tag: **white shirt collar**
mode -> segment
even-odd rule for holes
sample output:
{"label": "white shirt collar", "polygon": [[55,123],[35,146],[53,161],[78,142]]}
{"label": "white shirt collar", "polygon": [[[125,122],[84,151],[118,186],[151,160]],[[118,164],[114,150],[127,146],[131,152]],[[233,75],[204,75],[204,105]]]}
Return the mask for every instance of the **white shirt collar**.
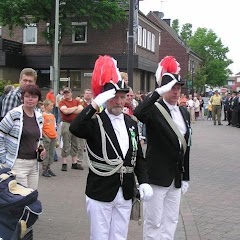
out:
{"label": "white shirt collar", "polygon": [[177,110],[179,107],[178,108],[177,103],[176,105],[172,105],[165,101],[165,99],[163,99],[164,103],[166,104],[170,111]]}
{"label": "white shirt collar", "polygon": [[117,119],[120,120],[124,120],[124,116],[122,112],[120,115],[116,116],[110,113],[109,112],[106,108],[105,110],[106,114],[107,114],[111,121],[113,121]]}

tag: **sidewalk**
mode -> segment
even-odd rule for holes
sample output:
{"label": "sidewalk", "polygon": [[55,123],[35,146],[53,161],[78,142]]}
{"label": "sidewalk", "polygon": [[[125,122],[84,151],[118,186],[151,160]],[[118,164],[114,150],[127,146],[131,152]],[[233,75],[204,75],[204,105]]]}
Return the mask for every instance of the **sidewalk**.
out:
{"label": "sidewalk", "polygon": [[[226,126],[214,126],[212,121],[197,121],[193,126],[193,143],[190,160],[191,164],[190,174],[191,178],[189,190],[182,199],[179,221],[175,240],[214,240],[218,239],[227,240],[240,240],[240,176],[239,139],[240,129]],[[57,176],[50,178],[45,178],[40,175],[39,194],[39,198],[43,204],[44,212],[34,226],[34,240],[85,240],[89,239],[89,230],[88,221],[85,208],[85,194],[84,196],[86,178],[88,170],[86,164],[83,171],[74,170],[70,169],[70,161],[67,172],[60,171],[61,167],[60,161],[53,164],[53,169]],[[138,226],[136,222],[130,221],[128,240],[142,240],[142,226]]]}

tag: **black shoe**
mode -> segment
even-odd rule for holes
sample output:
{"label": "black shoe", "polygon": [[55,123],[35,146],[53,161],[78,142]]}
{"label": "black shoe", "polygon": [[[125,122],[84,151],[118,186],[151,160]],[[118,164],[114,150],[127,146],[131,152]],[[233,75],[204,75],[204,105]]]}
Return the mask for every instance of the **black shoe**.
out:
{"label": "black shoe", "polygon": [[56,176],[56,174],[54,172],[53,173],[51,169],[48,169],[48,173],[52,176]]}
{"label": "black shoe", "polygon": [[49,170],[44,170],[42,174],[42,176],[47,177],[51,177],[51,176],[48,171]]}
{"label": "black shoe", "polygon": [[218,125],[222,125],[224,124],[218,123]]}
{"label": "black shoe", "polygon": [[62,168],[61,171],[67,171],[67,164],[62,164]]}
{"label": "black shoe", "polygon": [[80,164],[75,163],[73,164],[72,165],[71,169],[82,170],[84,169],[82,165]]}

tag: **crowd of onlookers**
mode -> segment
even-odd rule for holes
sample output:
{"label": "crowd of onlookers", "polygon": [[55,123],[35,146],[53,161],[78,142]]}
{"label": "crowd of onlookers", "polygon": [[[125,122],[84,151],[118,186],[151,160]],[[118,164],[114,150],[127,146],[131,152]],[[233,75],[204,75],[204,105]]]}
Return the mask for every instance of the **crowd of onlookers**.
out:
{"label": "crowd of onlookers", "polygon": [[[44,156],[42,166],[42,175],[46,177],[56,176],[49,167],[53,162],[58,160],[56,149],[60,144],[61,150],[62,166],[61,171],[67,171],[67,159],[70,155],[72,162],[71,169],[83,170],[83,156],[85,140],[74,137],[69,131],[69,125],[79,112],[91,103],[93,96],[91,89],[85,89],[82,95],[74,97],[71,89],[65,86],[55,97],[53,89],[50,89],[44,98],[38,96],[39,100],[37,106],[44,120],[40,135],[43,139],[46,150],[46,156]],[[206,99],[197,94],[181,95],[178,101],[178,105],[186,107],[190,113],[191,123],[204,119],[213,121],[214,125],[222,125],[221,121],[228,121],[227,125],[231,126],[240,127],[240,120],[239,93],[234,92],[222,95],[215,91],[214,94]],[[25,85],[35,85],[37,75],[33,69],[24,69],[20,75],[20,86],[15,89],[12,85],[8,85],[4,88],[4,92],[0,98],[1,118],[5,117],[10,110],[21,105],[24,101],[22,94]],[[137,106],[148,95],[139,91],[135,93],[131,88],[127,95],[127,100],[123,112],[131,116],[137,120],[133,114],[134,110]],[[147,142],[146,129],[145,125],[138,121],[139,132],[142,145]],[[38,94],[39,89],[28,89],[27,96],[33,94]],[[128,78],[126,73],[122,72],[121,76],[127,85]],[[30,120],[23,114],[23,117],[29,125]]]}

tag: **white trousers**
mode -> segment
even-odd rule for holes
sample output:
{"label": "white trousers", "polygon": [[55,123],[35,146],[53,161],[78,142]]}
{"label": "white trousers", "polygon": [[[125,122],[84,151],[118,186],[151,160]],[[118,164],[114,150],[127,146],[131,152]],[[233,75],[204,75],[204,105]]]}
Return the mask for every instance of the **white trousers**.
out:
{"label": "white trousers", "polygon": [[37,189],[38,185],[39,177],[39,164],[36,159],[27,160],[25,159],[21,159],[17,158],[12,168],[16,173],[16,181],[21,184],[25,186],[33,189]]}
{"label": "white trousers", "polygon": [[132,200],[124,200],[123,195],[122,188],[120,187],[118,192],[115,198],[112,202],[105,202],[97,201],[86,196],[87,211],[90,222],[90,240],[126,240],[128,233],[128,227],[130,219],[131,208],[132,204]]}
{"label": "white trousers", "polygon": [[143,202],[144,223],[143,230],[143,240],[173,240],[177,225],[178,221],[180,203],[181,195],[181,188],[175,188],[174,182],[168,187],[163,187],[155,185],[151,185],[153,189],[153,196],[149,202]]}

